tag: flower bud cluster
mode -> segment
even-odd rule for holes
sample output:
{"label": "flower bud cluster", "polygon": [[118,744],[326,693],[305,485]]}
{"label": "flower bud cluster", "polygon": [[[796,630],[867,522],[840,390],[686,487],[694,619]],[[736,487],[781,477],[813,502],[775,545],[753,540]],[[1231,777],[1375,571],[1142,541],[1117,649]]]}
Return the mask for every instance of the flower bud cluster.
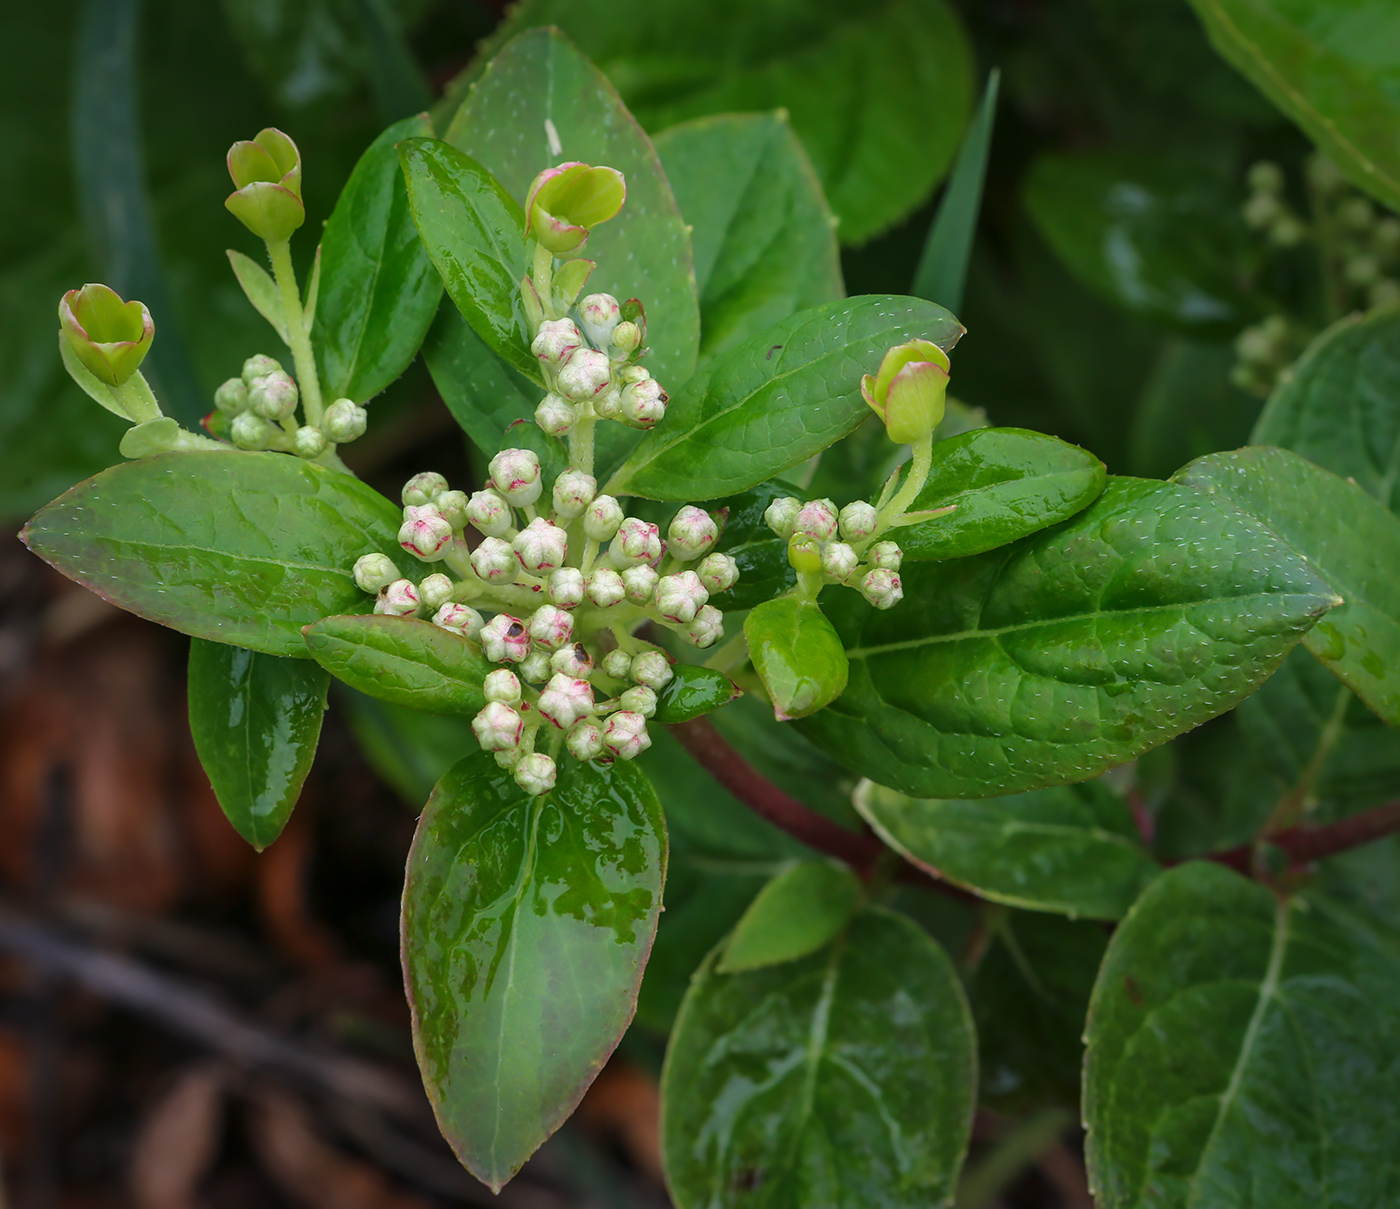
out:
{"label": "flower bud cluster", "polygon": [[764,513],[765,522],[776,535],[787,540],[789,563],[805,578],[853,587],[878,609],[890,609],[901,600],[903,593],[898,573],[903,553],[894,541],[876,540],[880,527],[878,510],[866,501],[856,501],[839,510],[829,498],[804,502],[792,496],[773,499]]}
{"label": "flower bud cluster", "polygon": [[530,348],[538,359],[549,390],[536,408],[535,423],[549,436],[564,437],[580,422],[599,418],[616,420],[639,429],[650,429],[664,417],[669,396],[643,366],[632,363],[640,342],[640,330],[636,323],[621,320],[621,308],[616,298],[607,294],[591,294],[578,303],[579,323],[568,317],[540,320]]}

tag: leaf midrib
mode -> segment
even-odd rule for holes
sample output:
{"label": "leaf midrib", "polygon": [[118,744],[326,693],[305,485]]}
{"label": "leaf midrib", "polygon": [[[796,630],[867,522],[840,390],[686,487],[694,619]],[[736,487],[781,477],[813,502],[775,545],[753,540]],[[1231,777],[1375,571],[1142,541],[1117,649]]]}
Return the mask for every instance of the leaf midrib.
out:
{"label": "leaf midrib", "polygon": [[341,567],[324,564],[302,563],[261,555],[239,553],[191,544],[161,544],[156,542],[108,536],[99,536],[93,540],[102,547],[116,545],[129,548],[134,552],[156,551],[161,552],[191,552],[230,560],[243,561],[280,567],[287,570],[309,571],[339,575],[349,581],[353,581],[353,576]]}

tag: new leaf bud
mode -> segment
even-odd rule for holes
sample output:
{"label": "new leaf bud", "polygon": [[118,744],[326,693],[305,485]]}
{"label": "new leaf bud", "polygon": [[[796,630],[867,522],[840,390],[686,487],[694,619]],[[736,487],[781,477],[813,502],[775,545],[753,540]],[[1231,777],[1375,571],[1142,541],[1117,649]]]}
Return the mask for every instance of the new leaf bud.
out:
{"label": "new leaf bud", "polygon": [[484,653],[489,661],[499,663],[503,662],[520,663],[531,651],[531,642],[527,627],[520,619],[501,613],[492,618],[480,631],[480,640]]}
{"label": "new leaf bud", "polygon": [[147,307],[139,301],[124,302],[110,287],[99,284],[88,284],[64,294],[60,300],[59,317],[62,334],[80,363],[101,382],[110,387],[120,386],[134,375],[150,349],[154,338],[154,325]]}
{"label": "new leaf bud", "polygon": [[373,595],[399,577],[398,569],[389,557],[381,553],[372,553],[360,557],[354,565],[353,574],[358,587],[363,591]]}
{"label": "new leaf bud", "polygon": [[489,470],[496,490],[512,505],[523,506],[534,503],[541,495],[542,483],[538,457],[532,451],[521,449],[506,449],[494,456],[489,463]]}
{"label": "new leaf bud", "polygon": [[523,732],[523,720],[518,712],[509,705],[496,701],[490,701],[474,718],[471,725],[478,742],[484,751],[503,751],[518,746]]}
{"label": "new leaf bud", "polygon": [[235,143],[228,152],[227,165],[236,190],[225,199],[225,207],[259,238],[272,243],[285,241],[306,219],[301,193],[301,158],[294,141],[276,128],[265,128],[253,140]]}
{"label": "new leaf bud", "polygon": [[626,194],[624,177],[613,168],[570,162],[543,170],[530,185],[525,204],[527,238],[532,237],[553,254],[564,255],[581,250],[591,228],[614,217],[622,207]]}
{"label": "new leaf bud", "polygon": [[949,357],[941,348],[927,340],[914,339],[892,348],[886,353],[876,375],[864,375],[861,384],[862,395],[866,402],[884,421],[889,439],[900,444],[911,443],[928,438],[943,418],[950,367]]}

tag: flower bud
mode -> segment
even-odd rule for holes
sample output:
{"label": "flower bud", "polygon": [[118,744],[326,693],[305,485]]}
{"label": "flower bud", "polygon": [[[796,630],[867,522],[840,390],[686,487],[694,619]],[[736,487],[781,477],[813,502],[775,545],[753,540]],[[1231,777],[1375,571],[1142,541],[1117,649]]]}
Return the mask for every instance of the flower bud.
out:
{"label": "flower bud", "polygon": [[531,350],[544,365],[557,368],[567,363],[582,343],[582,337],[572,319],[564,318],[543,322],[531,345]]}
{"label": "flower bud", "polygon": [[894,571],[878,567],[867,572],[860,582],[860,593],[877,609],[886,610],[891,608],[901,600],[903,595],[900,577]]}
{"label": "flower bud", "polygon": [[220,411],[230,415],[235,415],[248,409],[247,387],[241,377],[227,379],[216,391],[214,397],[215,406]]}
{"label": "flower bud", "polygon": [[841,509],[839,516],[839,526],[842,537],[849,542],[860,541],[872,535],[875,531],[878,521],[878,514],[876,509],[866,501],[856,501]]}
{"label": "flower bud", "polygon": [[522,690],[520,682],[516,675],[508,669],[501,668],[492,671],[485,676],[482,685],[483,694],[488,702],[498,702],[511,706],[517,705],[521,701]]}
{"label": "flower bud", "polygon": [[622,507],[617,499],[609,495],[600,495],[588,506],[584,515],[584,532],[587,537],[599,542],[611,539],[618,531],[625,517]]}
{"label": "flower bud", "polygon": [[376,614],[392,616],[411,616],[418,612],[421,602],[417,587],[410,580],[401,578],[390,583],[381,589],[374,610]]}
{"label": "flower bud", "polygon": [[867,558],[872,567],[893,571],[898,571],[902,561],[902,550],[894,541],[882,541],[874,544],[867,553]]}
{"label": "flower bud", "polygon": [[556,727],[568,731],[579,719],[593,714],[594,702],[592,685],[585,679],[572,678],[562,673],[555,673],[540,696],[538,706],[541,714]]}
{"label": "flower bud", "polygon": [[442,573],[435,573],[426,577],[419,585],[419,594],[425,608],[434,612],[453,598],[455,583],[450,577]]}
{"label": "flower bud", "polygon": [[603,745],[616,759],[631,760],[651,746],[645,718],[640,712],[622,710],[614,713],[607,719],[603,734]]}
{"label": "flower bud", "polygon": [[836,536],[838,525],[838,514],[833,502],[827,498],[807,502],[800,507],[794,521],[793,532],[808,535],[820,542],[830,541]]}
{"label": "flower bud", "polygon": [[631,385],[645,381],[653,377],[646,367],[639,364],[633,364],[622,367],[619,377],[624,385]]}
{"label": "flower bud", "polygon": [[472,720],[472,729],[481,748],[488,751],[503,751],[518,746],[523,732],[523,720],[518,712],[509,705],[498,701],[490,701]]}
{"label": "flower bud", "polygon": [[822,571],[821,543],[815,538],[807,534],[794,533],[788,542],[787,554],[789,563],[799,574],[816,574]]}
{"label": "flower bud", "polygon": [[641,564],[622,571],[621,575],[627,599],[633,604],[642,605],[649,603],[660,578],[659,573],[648,564]]}
{"label": "flower bud", "polygon": [[885,354],[877,374],[864,376],[860,387],[866,403],[883,419],[889,438],[899,444],[910,443],[928,438],[943,418],[950,363],[946,353],[931,341],[916,339],[894,347]]}
{"label": "flower bud", "polygon": [[542,483],[538,458],[532,451],[521,449],[505,449],[490,460],[489,469],[496,490],[509,503],[515,506],[523,506],[534,503],[542,492]]}
{"label": "flower bud", "polygon": [[625,651],[619,648],[609,652],[603,657],[602,668],[604,673],[614,679],[621,680],[629,680],[631,676],[631,670],[632,657]]}
{"label": "flower bud", "polygon": [[606,355],[591,348],[580,348],[559,371],[557,381],[559,391],[567,398],[576,402],[584,402],[594,399],[610,385],[611,365]]}
{"label": "flower bud", "polygon": [[823,573],[839,582],[844,580],[855,569],[859,562],[859,557],[853,547],[843,542],[832,541],[825,544],[821,550],[821,569]]}
{"label": "flower bud", "polygon": [[592,657],[581,642],[575,642],[560,648],[550,658],[550,668],[552,672],[565,674],[576,679],[587,678],[594,668]]}
{"label": "flower bud", "polygon": [[1359,232],[1365,231],[1375,223],[1375,209],[1368,199],[1361,197],[1352,197],[1337,208],[1337,217],[1342,226]]}
{"label": "flower bud", "polygon": [[723,614],[713,606],[706,604],[698,610],[694,620],[685,632],[686,639],[698,648],[707,648],[715,644],[723,635]]}
{"label": "flower bud", "polygon": [[586,296],[578,306],[584,332],[593,345],[600,349],[606,349],[621,319],[620,307],[616,298],[609,294],[602,293]]}
{"label": "flower bud", "polygon": [[571,520],[581,516],[597,495],[597,483],[594,477],[581,471],[571,469],[563,472],[556,479],[552,492],[555,510],[562,519]]}
{"label": "flower bud", "polygon": [[1242,215],[1247,226],[1256,230],[1264,230],[1284,214],[1283,204],[1277,195],[1265,193],[1256,193],[1250,196],[1242,208]]}
{"label": "flower bud", "polygon": [[609,546],[608,556],[611,563],[619,569],[629,566],[653,561],[662,555],[659,527],[635,517],[629,517],[622,522]]}
{"label": "flower bud", "polygon": [[520,564],[524,570],[533,574],[544,574],[559,568],[567,557],[567,536],[564,529],[541,517],[537,517],[511,541],[512,548]]}
{"label": "flower bud", "polygon": [[604,750],[604,729],[602,724],[593,718],[585,718],[577,722],[570,729],[565,740],[565,746],[574,758],[584,762],[596,759]]}
{"label": "flower bud", "polygon": [[301,195],[301,160],[296,144],[286,135],[272,127],[259,132],[255,140],[235,143],[228,153],[227,165],[236,190],[225,201],[226,208],[257,236],[269,242],[285,241],[305,220],[305,211]]}
{"label": "flower bud", "polygon": [[766,508],[764,514],[764,521],[777,536],[786,539],[792,536],[799,511],[802,507],[802,502],[794,497],[780,497],[773,500]]}
{"label": "flower bud", "polygon": [[250,386],[257,380],[270,374],[283,371],[282,364],[275,359],[264,354],[255,354],[245,360],[241,370],[242,379],[246,386]]}
{"label": "flower bud", "polygon": [[267,448],[275,433],[274,426],[267,420],[251,412],[244,412],[234,417],[229,429],[230,439],[239,448],[247,450],[259,450]]}
{"label": "flower bud", "polygon": [[434,502],[439,511],[447,520],[454,530],[461,530],[468,521],[468,507],[469,501],[466,493],[459,490],[448,490],[439,494]]}
{"label": "flower bud", "polygon": [[691,505],[686,505],[677,512],[668,529],[668,550],[683,562],[701,558],[719,537],[719,530],[715,521],[704,509]]}
{"label": "flower bud", "polygon": [[524,754],[519,745],[505,750],[497,751],[493,753],[495,761],[501,768],[513,770]]}
{"label": "flower bud", "polygon": [[470,564],[476,575],[487,583],[498,584],[512,583],[517,577],[519,568],[511,544],[496,538],[487,538],[470,554]]}
{"label": "flower bud", "polygon": [[622,392],[620,403],[620,416],[627,424],[649,430],[664,417],[669,398],[655,379],[648,379],[626,387]]}
{"label": "flower bud", "polygon": [[481,614],[469,606],[461,603],[450,602],[440,606],[433,617],[433,623],[439,627],[471,639],[478,639],[485,623]]}
{"label": "flower bud", "polygon": [[111,288],[101,284],[87,284],[81,288],[68,291],[61,298],[58,310],[62,334],[79,361],[91,374],[107,386],[120,386],[133,376],[149,351],[154,339],[154,325],[147,307],[139,301],[124,302]]}
{"label": "flower bud", "polygon": [[1290,214],[1282,214],[1269,229],[1269,239],[1278,247],[1294,247],[1301,243],[1308,230],[1298,218]]}
{"label": "flower bud", "polygon": [[624,320],[617,325],[611,337],[611,345],[624,355],[629,354],[638,348],[641,340],[641,330],[635,322],[628,320]]}
{"label": "flower bud", "polygon": [[312,459],[320,455],[324,450],[327,444],[325,436],[319,428],[303,425],[297,429],[293,436],[293,444],[295,452],[299,457],[306,459]]}
{"label": "flower bud", "polygon": [[532,684],[542,683],[551,675],[551,655],[546,651],[533,650],[517,665],[521,678]]}
{"label": "flower bud", "polygon": [[448,483],[445,477],[437,472],[425,471],[414,475],[402,488],[401,499],[404,506],[419,506],[434,503],[439,495],[448,490]]}
{"label": "flower bud", "polygon": [[362,591],[374,594],[399,577],[399,573],[391,558],[381,553],[372,553],[360,557],[354,565],[353,574],[357,585]]}
{"label": "flower bud", "polygon": [[255,413],[271,421],[280,421],[290,416],[295,410],[298,399],[298,391],[295,381],[284,371],[278,370],[257,379],[247,387],[248,407]]}
{"label": "flower bud", "polygon": [[605,391],[593,400],[593,410],[598,417],[605,419],[619,419],[621,415],[621,388],[614,380]]}
{"label": "flower bud", "polygon": [[398,533],[399,544],[409,553],[426,562],[438,561],[445,557],[452,545],[453,535],[451,526],[434,505],[426,504],[417,506],[411,505],[404,509],[404,521]]}
{"label": "flower bud", "polygon": [[581,570],[573,567],[563,567],[551,573],[546,586],[546,595],[550,603],[561,609],[573,609],[583,602],[585,591],[585,580]]}
{"label": "flower bud", "polygon": [[324,433],[331,442],[339,444],[356,440],[366,432],[368,416],[367,410],[346,397],[332,402],[324,412],[321,426]]}
{"label": "flower bud", "polygon": [[637,655],[630,662],[629,674],[631,679],[654,690],[659,690],[672,680],[674,675],[667,657],[661,651],[648,651]]}
{"label": "flower bud", "polygon": [[655,594],[656,608],[663,618],[679,624],[688,624],[695,619],[699,609],[708,601],[708,594],[699,577],[694,571],[687,570],[680,573],[662,577],[656,585]]}
{"label": "flower bud", "polygon": [[1258,161],[1249,168],[1246,179],[1250,190],[1259,193],[1280,193],[1283,187],[1284,181],[1282,172],[1278,165],[1269,161]]}
{"label": "flower bud", "polygon": [[1343,263],[1343,273],[1348,284],[1358,287],[1367,287],[1381,276],[1381,267],[1377,258],[1369,253],[1360,253],[1354,256],[1346,258]]}
{"label": "flower bud", "polygon": [[564,647],[572,641],[574,622],[572,615],[551,605],[541,605],[532,615],[529,624],[529,630],[532,640],[549,651],[554,651]]}
{"label": "flower bud", "polygon": [[480,631],[480,640],[484,654],[489,661],[519,663],[530,653],[531,641],[527,628],[522,621],[507,614],[501,613],[492,618]]}
{"label": "flower bud", "polygon": [[577,414],[573,405],[559,395],[552,392],[544,397],[535,410],[534,417],[536,425],[549,436],[559,437],[568,433],[577,420]]}
{"label": "flower bud", "polygon": [[525,205],[527,238],[532,237],[556,256],[581,250],[592,227],[615,217],[624,203],[626,192],[623,174],[609,167],[593,167],[579,162],[569,162],[543,171],[535,178],[528,191]]}
{"label": "flower bud", "polygon": [[473,493],[467,504],[467,519],[485,537],[502,538],[513,526],[513,518],[509,507],[498,493],[488,489]]}
{"label": "flower bud", "polygon": [[707,556],[698,566],[697,573],[708,593],[713,594],[727,590],[735,584],[739,577],[739,568],[734,558],[724,553],[714,553]]}
{"label": "flower bud", "polygon": [[595,570],[587,577],[586,596],[596,607],[603,608],[611,607],[621,602],[625,596],[625,588],[621,577],[614,569],[602,567]]}
{"label": "flower bud", "polygon": [[529,794],[537,796],[550,792],[555,787],[557,772],[555,761],[546,753],[533,752],[522,757],[515,766],[514,775],[517,784]]}
{"label": "flower bud", "polygon": [[622,710],[638,713],[644,717],[649,718],[655,714],[657,702],[657,695],[653,689],[644,685],[639,685],[623,692],[619,699],[619,705]]}

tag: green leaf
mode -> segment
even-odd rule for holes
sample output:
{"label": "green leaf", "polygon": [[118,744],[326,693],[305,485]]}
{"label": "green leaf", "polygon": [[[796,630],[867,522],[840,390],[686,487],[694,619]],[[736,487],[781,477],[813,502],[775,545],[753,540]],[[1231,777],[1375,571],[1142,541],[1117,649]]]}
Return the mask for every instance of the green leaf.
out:
{"label": "green leaf", "polygon": [[1310,1209],[1323,1204],[1385,1205],[1400,1196],[1400,1178],[1393,1162],[1393,1105],[1400,1059],[1400,979],[1395,958],[1400,935],[1357,911],[1317,897],[1286,899],[1218,865],[1194,862],[1169,871],[1152,885],[1114,934],[1090,1004],[1084,1094],[1088,1162],[1097,1204],[1106,1209],[1253,1204],[1278,1209]]}
{"label": "green leaf", "polygon": [[725,114],[683,123],[656,137],[656,148],[684,219],[690,224],[701,320],[700,365],[704,365],[744,340],[797,312],[844,296],[835,224],[810,163],[784,112],[773,114]]}
{"label": "green leaf", "polygon": [[469,720],[460,715],[430,714],[394,705],[336,684],[337,702],[345,707],[347,718],[361,751],[374,770],[415,813],[421,811],[436,784],[455,763],[478,748]]}
{"label": "green leaf", "polygon": [[402,119],[384,131],[361,156],[326,225],[322,240],[317,315],[311,336],[324,372],[323,387],[328,400],[346,396],[362,403],[379,393],[400,375],[413,360],[437,310],[443,287],[410,215],[407,190],[396,149],[398,143],[413,136],[430,136],[433,130],[424,115]]}
{"label": "green leaf", "polygon": [[300,629],[327,615],[368,607],[371,599],[355,586],[352,570],[358,556],[376,551],[401,558],[396,536],[401,519],[399,509],[353,476],[282,454],[226,451],[168,453],[117,466],[82,483],[39,511],[22,532],[27,546],[56,569],[122,608],[195,637],[247,647],[267,654],[308,657]]}
{"label": "green leaf", "polygon": [[995,796],[1084,779],[1122,763],[1230,708],[1260,684],[1336,598],[1323,580],[1257,522],[1203,492],[1168,483],[1115,478],[1095,503],[1066,523],[987,554],[948,562],[905,566],[903,603],[888,612],[877,612],[843,592],[827,607],[846,645],[852,668],[844,697],[800,725],[810,738],[855,770],[914,796],[950,798]]}
{"label": "green leaf", "polygon": [[1107,471],[1096,457],[1084,450],[1043,434],[1011,428],[982,428],[934,444],[929,480],[911,505],[911,512],[954,507],[949,515],[898,527],[889,533],[908,559],[945,559],[982,553],[1074,516],[1103,492]]}
{"label": "green leaf", "polygon": [[564,761],[555,790],[530,798],[488,752],[464,759],[440,782],[421,819],[409,857],[403,908],[403,955],[417,1058],[440,1126],[462,1163],[496,1192],[569,1115],[629,1024],[660,911],[667,859],[662,809],[644,773],[625,761],[609,766]]}
{"label": "green leaf", "polygon": [[698,970],[673,1032],[663,1074],[662,1148],[670,1192],[678,1208],[767,1206],[771,1209],[847,1205],[871,1209],[918,1209],[949,1204],[969,1138],[976,1083],[975,1041],[969,1009],[950,960],[927,934],[905,917],[874,908],[860,914],[834,943],[802,960],[735,975],[719,974],[717,949]]}
{"label": "green leaf", "polygon": [[672,678],[658,694],[656,719],[663,724],[675,724],[699,717],[721,707],[740,695],[740,690],[729,677],[714,669],[690,664],[677,664],[672,667]]}
{"label": "green leaf", "polygon": [[938,303],[956,314],[960,309],[980,211],[1000,85],[1000,68],[993,68],[989,75],[976,116],[968,128],[924,245],[911,293]]}
{"label": "green leaf", "polygon": [[786,869],[767,883],[748,907],[725,946],[715,970],[721,974],[732,974],[797,960],[829,944],[845,926],[861,899],[861,884],[849,868],[824,861],[806,861]]}
{"label": "green leaf", "polygon": [[851,432],[870,412],[860,393],[861,375],[875,372],[887,348],[916,337],[929,339],[947,352],[964,332],[957,320],[942,308],[915,298],[865,296],[828,304],[799,313],[736,347],[673,393],[666,417],[611,480],[607,491],[678,501],[724,496],[746,490],[802,462]]}
{"label": "green leaf", "polygon": [[1309,649],[1382,718],[1400,726],[1400,519],[1360,488],[1286,450],[1250,447],[1231,453],[1209,455],[1186,467],[1176,477],[1180,482],[1218,493],[1262,524],[1328,581],[1343,601],[1304,640]]}
{"label": "green leaf", "polygon": [[889,846],[918,866],[998,903],[1097,919],[1120,919],[1160,868],[1143,847],[1129,810],[1119,797],[1095,782],[1051,788],[1018,795],[977,801],[916,799],[868,782],[856,795],[856,808]]}
{"label": "green leaf", "polygon": [[328,672],[355,689],[389,703],[426,712],[473,715],[485,706],[481,683],[491,668],[473,641],[421,619],[402,617],[352,615],[327,617],[305,628],[305,640],[312,657]]}
{"label": "green leaf", "polygon": [[789,591],[797,583],[797,576],[787,557],[787,542],[776,535],[763,519],[764,513],[774,499],[785,496],[805,498],[805,494],[786,481],[772,481],[709,504],[710,509],[727,509],[727,520],[715,549],[734,558],[739,569],[739,579],[730,590],[712,597],[711,602],[723,611],[745,610]]}
{"label": "green leaf", "polygon": [[287,659],[197,638],[191,642],[188,689],[190,727],[197,753],[224,813],[239,834],[260,852],[278,838],[290,816],[315,756],[326,706],[329,676],[308,661]]}
{"label": "green leaf", "polygon": [[529,263],[522,211],[500,183],[480,164],[450,144],[429,138],[410,138],[398,144],[412,218],[451,300],[482,340],[509,365],[536,383],[543,383],[538,362],[530,350],[529,331],[520,296],[520,284]]}
{"label": "green leaf", "polygon": [[[604,76],[557,29],[533,29],[512,38],[488,64],[450,125],[445,138],[491,170],[511,196],[522,202],[533,179],[541,170],[566,160],[616,168],[626,178],[627,198],[620,215],[592,230],[583,254],[598,264],[588,283],[589,292],[608,292],[620,299],[640,298],[648,317],[648,369],[670,390],[694,371],[699,335],[699,319],[689,237],[652,144]],[[549,130],[558,141],[551,147]]]}
{"label": "green leaf", "polygon": [[763,683],[779,722],[802,718],[826,706],[841,694],[847,684],[848,662],[839,637],[816,603],[788,595],[756,606],[745,619],[744,630],[752,662]]}
{"label": "green leaf", "polygon": [[1216,49],[1328,154],[1355,185],[1370,192],[1390,208],[1400,208],[1400,151],[1392,134],[1400,115],[1400,14],[1386,2],[1338,4],[1327,0],[1190,0]]}
{"label": "green leaf", "polygon": [[229,248],[226,254],[238,282],[248,300],[258,312],[274,329],[285,345],[290,346],[290,340],[284,319],[281,297],[276,285],[268,271],[243,253]]}

